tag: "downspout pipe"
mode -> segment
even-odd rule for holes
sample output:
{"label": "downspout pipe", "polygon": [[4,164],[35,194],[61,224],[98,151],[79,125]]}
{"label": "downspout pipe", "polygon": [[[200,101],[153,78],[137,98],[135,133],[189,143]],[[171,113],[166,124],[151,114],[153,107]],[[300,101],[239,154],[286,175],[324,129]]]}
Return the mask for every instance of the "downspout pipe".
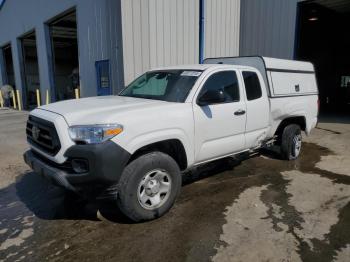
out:
{"label": "downspout pipe", "polygon": [[202,64],[204,59],[204,52],[205,34],[205,0],[199,0],[199,63]]}

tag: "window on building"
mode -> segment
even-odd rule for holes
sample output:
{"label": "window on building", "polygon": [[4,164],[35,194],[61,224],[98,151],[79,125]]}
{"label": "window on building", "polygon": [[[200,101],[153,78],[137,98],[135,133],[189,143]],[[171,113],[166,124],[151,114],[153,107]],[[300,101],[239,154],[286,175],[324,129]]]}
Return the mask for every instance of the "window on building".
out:
{"label": "window on building", "polygon": [[262,97],[262,92],[259,79],[256,73],[254,72],[245,71],[244,73],[243,71],[244,84],[245,82],[245,88],[248,102],[249,101],[254,100],[259,98]]}
{"label": "window on building", "polygon": [[236,72],[232,71],[225,71],[221,72],[215,73],[209,77],[203,86],[201,91],[199,97],[203,94],[208,90],[221,90],[224,92],[225,98],[225,103],[234,102],[235,102],[239,101],[240,97],[239,92],[239,86],[237,77]]}

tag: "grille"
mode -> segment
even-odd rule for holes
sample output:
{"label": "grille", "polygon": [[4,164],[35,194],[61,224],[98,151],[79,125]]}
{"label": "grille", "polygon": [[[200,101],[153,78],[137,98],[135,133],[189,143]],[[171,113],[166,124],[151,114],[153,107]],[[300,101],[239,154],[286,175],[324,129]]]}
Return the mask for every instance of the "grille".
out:
{"label": "grille", "polygon": [[58,153],[61,147],[57,132],[53,123],[33,116],[29,116],[27,123],[26,129],[27,139],[30,144],[36,147],[52,156]]}

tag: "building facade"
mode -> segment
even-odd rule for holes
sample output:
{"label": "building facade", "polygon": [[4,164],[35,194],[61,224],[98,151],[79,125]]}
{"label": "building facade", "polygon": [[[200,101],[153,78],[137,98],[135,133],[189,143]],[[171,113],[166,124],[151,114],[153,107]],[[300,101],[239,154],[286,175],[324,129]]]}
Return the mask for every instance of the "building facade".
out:
{"label": "building facade", "polygon": [[[3,1],[0,12],[0,85],[8,83],[14,85],[21,93],[24,105],[28,108],[36,106],[33,96],[36,89],[41,89],[41,100],[45,101],[48,93],[51,101],[73,98],[73,90],[78,87],[82,97],[115,94],[136,77],[148,69],[171,65],[200,63],[206,57],[249,55],[258,55],[282,58],[311,60],[319,67],[317,58],[323,55],[312,55],[313,50],[302,50],[310,40],[306,40],[304,31],[310,26],[315,26],[320,14],[328,13],[335,14],[341,21],[348,13],[349,3],[345,0],[307,0],[155,0],[11,0]],[[344,77],[349,73],[343,72]]]}
{"label": "building facade", "polygon": [[24,106],[28,108],[34,106],[33,93],[36,89],[40,88],[42,101],[46,100],[45,94],[49,93],[51,102],[72,97],[72,90],[66,91],[68,85],[72,86],[74,70],[78,72],[80,92],[82,97],[97,95],[97,78],[96,70],[99,61],[108,61],[109,65],[108,87],[119,86],[123,83],[122,38],[121,30],[120,1],[110,0],[64,0],[60,1],[50,0],[8,0],[3,3],[0,13],[0,67],[1,71],[0,78],[0,84],[10,83],[20,90]]}

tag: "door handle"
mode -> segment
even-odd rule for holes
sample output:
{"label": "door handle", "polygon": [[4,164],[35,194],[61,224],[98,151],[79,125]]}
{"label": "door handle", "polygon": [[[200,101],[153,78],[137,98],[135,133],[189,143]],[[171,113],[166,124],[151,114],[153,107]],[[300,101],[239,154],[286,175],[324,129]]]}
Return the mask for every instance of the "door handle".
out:
{"label": "door handle", "polygon": [[234,111],[234,115],[238,115],[236,116],[240,115],[243,115],[247,112],[244,110],[241,109],[237,110],[235,113]]}

